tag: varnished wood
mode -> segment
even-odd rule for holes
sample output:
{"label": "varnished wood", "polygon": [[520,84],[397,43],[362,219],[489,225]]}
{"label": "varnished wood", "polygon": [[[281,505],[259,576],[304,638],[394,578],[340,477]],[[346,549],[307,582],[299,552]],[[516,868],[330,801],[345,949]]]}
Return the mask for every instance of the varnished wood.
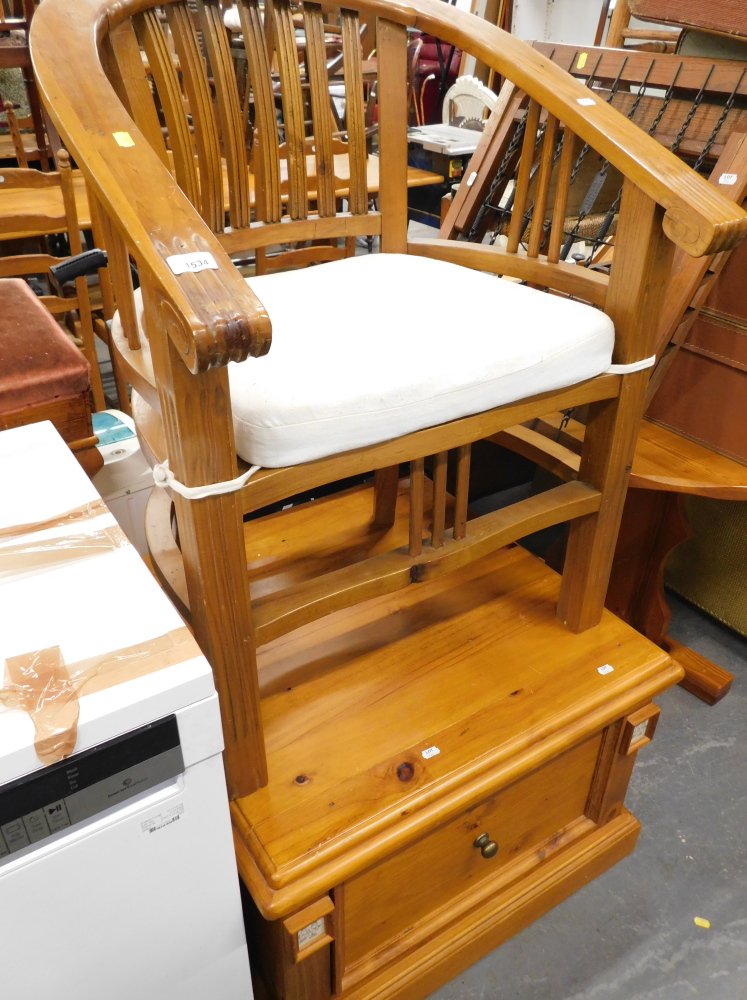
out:
{"label": "varnished wood", "polygon": [[549,187],[553,169],[555,149],[558,127],[557,119],[551,115],[546,118],[545,129],[542,143],[538,175],[536,187],[533,219],[537,220],[532,229],[528,244],[527,253],[530,258],[537,258],[544,238],[544,223],[548,201]]}
{"label": "varnished wood", "polygon": [[602,307],[606,304],[609,280],[605,274],[576,266],[567,262],[551,263],[543,255],[534,259],[506,251],[494,246],[449,240],[417,238],[408,242],[408,252],[454,263],[497,274],[503,274],[540,285],[553,287]]}
{"label": "varnished wood", "polygon": [[199,202],[201,216],[214,232],[224,229],[224,221],[221,160],[219,138],[212,106],[212,97],[205,64],[199,44],[193,20],[188,9],[182,5],[172,4],[166,7],[166,14],[177,54],[192,119],[194,123],[194,134],[199,176],[200,197]]}
{"label": "varnished wood", "polygon": [[478,146],[470,160],[470,169],[466,176],[468,182],[459,185],[440,228],[439,237],[445,239],[454,239],[457,232],[464,232],[472,223],[477,206],[486,196],[491,177],[483,168],[486,163],[500,162],[507,147],[519,109],[527,97],[507,79],[500,90],[496,107],[491,114],[478,142]]}
{"label": "varnished wood", "polygon": [[[623,377],[619,405],[596,403],[590,407],[579,477],[600,489],[605,497],[600,513],[571,524],[568,551],[568,571],[564,575],[558,614],[572,629],[583,629],[597,623],[603,604],[633,455],[648,374],[644,370]],[[637,189],[627,185],[623,195],[616,247],[616,258],[606,308],[614,323],[617,335],[613,362],[624,364],[650,356],[655,338],[647,317],[657,315],[669,275],[673,247],[662,235],[660,209]],[[630,296],[631,278],[637,272],[639,277],[631,283],[638,289],[637,297]],[[619,335],[624,329],[628,334],[623,340]]]}
{"label": "varnished wood", "polygon": [[466,537],[466,528],[468,508],[470,475],[471,445],[462,445],[457,450],[457,464],[453,536],[456,540]]}
{"label": "varnished wood", "polygon": [[[350,988],[381,964],[382,951],[388,959],[426,941],[433,930],[428,918],[446,895],[457,897],[468,883],[474,888],[494,880],[511,868],[523,846],[530,842],[552,854],[545,842],[583,817],[590,783],[599,749],[600,737],[596,736],[532,774],[523,782],[503,791],[452,820],[424,842],[420,841],[346,883],[346,943],[347,971],[342,986]],[[498,855],[486,861],[472,844],[477,834],[484,831],[499,844]],[[539,815],[531,811],[540,796],[546,805]],[[400,937],[393,946],[392,937]]]}
{"label": "varnished wood", "polygon": [[624,37],[623,32],[629,25],[631,14],[627,0],[620,0],[616,4],[611,17],[605,42],[607,46],[613,48],[622,47],[624,43]]}
{"label": "varnished wood", "polygon": [[[195,504],[177,497],[180,537],[194,557],[184,562],[190,598],[191,619],[197,641],[214,666],[217,690],[222,703],[228,707],[222,716],[229,787],[245,792],[266,783],[266,767],[254,659],[251,612],[247,585],[235,592],[231,581],[242,578],[246,571],[241,555],[241,521],[235,493],[207,498]],[[158,388],[169,450],[170,467],[182,483],[198,485],[232,478],[237,474],[234,453],[219,446],[224,440],[232,444],[233,427],[229,418],[227,373],[220,368],[204,373],[201,392],[209,403],[210,418],[203,417],[202,432],[214,445],[198,452],[188,447],[189,435],[184,425],[185,415],[177,403],[181,383],[191,378],[172,342],[181,335],[166,328],[180,324],[171,304],[145,285],[145,290],[151,298],[153,325],[148,331],[157,375],[163,373]],[[216,554],[215,541],[227,532],[234,535],[234,552],[227,563],[226,553]],[[228,618],[218,610],[223,602],[232,609]],[[231,641],[225,642],[226,632],[232,632]],[[223,531],[215,532],[215,525],[220,524]]]}
{"label": "varnished wood", "polygon": [[[259,179],[261,196],[258,205],[259,219],[266,222],[278,222],[281,216],[280,187],[280,165],[275,114],[275,108],[270,69],[270,57],[267,47],[258,0],[244,0],[239,5],[240,14],[247,57],[247,64],[254,102],[256,121],[256,135],[253,150],[254,169]],[[266,28],[271,29],[272,19],[269,15],[266,20]]]}
{"label": "varnished wood", "polygon": [[424,460],[423,457],[411,460],[410,467],[410,520],[408,553],[410,557],[418,557],[422,552],[423,543],[424,505]]}
{"label": "varnished wood", "polygon": [[[493,786],[490,769],[503,760],[502,781],[507,784],[551,759],[558,751],[522,728],[528,705],[553,699],[559,725],[564,703],[580,725],[567,716],[556,733],[566,749],[620,717],[620,704],[646,704],[662,682],[667,657],[605,611],[602,630],[574,635],[555,622],[550,594],[557,592],[557,578],[538,561],[514,547],[448,576],[330,618],[325,623],[266,647],[259,659],[273,786],[234,804],[236,827],[264,843],[262,878],[240,857],[244,875],[267,915],[290,913],[325,890],[357,869],[349,851],[364,852],[371,862],[389,855],[393,846],[384,830],[393,823],[409,843],[426,831],[429,811],[434,810],[446,821],[488,797]],[[453,650],[462,640],[443,631],[441,606],[448,601],[450,619],[475,628],[473,614],[489,616],[495,625],[483,642],[470,644],[471,656],[453,659]],[[313,730],[298,728],[312,698],[320,708],[333,689],[337,694],[322,711],[337,718],[336,736],[354,757],[317,757],[325,745],[323,718],[316,715]],[[356,829],[356,818],[366,813],[367,788],[378,788],[379,831],[373,841]],[[408,717],[408,733],[388,731],[384,719],[399,705],[418,705],[421,711]],[[597,707],[579,717],[570,690],[577,676],[586,676],[585,688]],[[351,739],[353,733],[372,732],[366,714],[384,712],[378,733],[384,742]],[[484,670],[496,642],[500,640],[504,670]],[[406,655],[413,686],[397,687],[399,662]],[[443,795],[434,795],[433,782],[446,783],[455,797],[444,811]],[[412,762],[416,775],[404,783],[395,771],[403,759]],[[595,666],[609,661],[615,665],[609,681],[602,680]],[[495,710],[511,719],[512,732],[497,728]],[[309,783],[295,784],[299,759],[304,761]],[[320,662],[335,649],[335,671],[319,669]],[[514,740],[519,739],[532,762],[520,764]],[[442,751],[426,762],[419,751],[433,744]],[[492,572],[502,566],[502,585],[496,589]],[[343,682],[348,669],[358,679],[349,689]],[[461,768],[481,778],[474,787]],[[412,632],[402,631],[408,621],[421,622]],[[466,716],[472,719],[468,735],[462,733]],[[385,689],[395,701],[380,702]],[[361,641],[371,654],[361,658]],[[680,670],[672,668],[671,679],[680,678]],[[494,595],[485,607],[481,602],[488,593]],[[500,747],[495,745],[495,732],[501,731]],[[271,893],[260,885],[267,877]],[[390,636],[402,639],[391,648]],[[473,687],[470,677],[482,677]],[[409,802],[403,817],[402,800]]]}
{"label": "varnished wood", "polygon": [[227,36],[223,23],[223,12],[216,0],[198,0],[197,5],[200,25],[214,83],[223,154],[229,175],[229,222],[234,227],[245,227],[250,221],[249,186],[244,138],[244,125],[241,119],[240,104]]}
{"label": "varnished wood", "polygon": [[[625,769],[599,769],[605,733],[681,677],[668,655],[603,610],[600,595],[609,567],[647,375],[605,375],[443,424],[290,468],[258,470],[240,490],[197,500],[154,498],[148,512],[156,571],[187,614],[215,673],[222,714],[238,865],[258,910],[259,964],[271,999],[327,1000],[335,983],[342,1000],[416,995],[527,922],[633,846],[638,824],[622,809]],[[304,54],[295,37],[305,13],[280,0],[240,3],[254,125],[250,183],[235,79],[215,0],[197,3],[222,152],[231,232],[216,234],[206,220],[198,141],[181,123],[195,101],[192,129],[209,113],[183,0],[172,0],[191,83],[180,78],[151,0],[79,0],[71,33],[60,0],[44,0],[35,45],[46,100],[91,184],[119,251],[121,281],[131,255],[143,284],[147,345],[126,345],[127,331],[113,338],[143,396],[134,406],[144,454],[169,462],[177,480],[190,486],[220,483],[238,475],[226,364],[259,357],[271,348],[271,319],[224,252],[254,248],[256,273],[353,252],[355,236],[380,232],[382,252],[428,254],[586,299],[609,313],[616,325],[615,362],[628,363],[645,356],[671,239],[693,254],[726,250],[747,231],[747,216],[660,147],[545,58],[497,28],[444,4],[413,0],[406,10],[387,0],[344,7],[340,27],[347,110],[347,150],[327,149],[318,7],[308,8],[309,43]],[[519,113],[531,101],[508,251],[443,242],[407,243],[407,27],[417,27],[472,53],[511,82],[503,107]],[[530,235],[533,258],[517,253],[530,197],[545,210],[553,194],[555,149],[561,129],[587,143],[626,178],[613,277],[541,258],[541,231]],[[578,480],[485,516],[467,519],[471,443],[549,412],[586,403],[592,408]],[[107,80],[94,39],[133,18],[139,28],[167,126],[172,177]],[[505,826],[516,853],[491,876],[463,881],[447,868],[439,880],[417,869],[419,856],[440,857],[439,844],[459,845],[471,811]],[[359,10],[377,21],[379,161],[363,159]],[[547,566],[510,542],[524,534],[569,519],[581,526],[562,586]],[[332,893],[334,910],[321,945],[304,956],[292,943],[309,910]],[[417,935],[403,941],[393,885],[407,878],[424,893]],[[212,254],[217,267],[175,276],[165,258],[194,251]],[[281,511],[299,493],[359,475],[364,484]],[[446,493],[447,452],[457,448],[456,499]],[[586,812],[594,780],[598,799],[616,804],[593,819]],[[368,348],[398,358],[388,329]],[[55,56],[62,37],[77,73]],[[395,471],[407,463],[411,476],[394,491]],[[537,134],[545,129],[535,180],[532,174]],[[494,129],[495,142],[511,142],[505,121]],[[383,905],[360,904],[372,884]],[[468,870],[490,860],[469,852]],[[504,820],[497,799],[517,805]],[[369,213],[369,195],[377,191],[379,213]],[[542,799],[556,795],[542,823]],[[330,303],[330,322],[345,322]],[[220,228],[215,199],[208,213]]]}
{"label": "varnished wood", "polygon": [[166,124],[170,149],[173,155],[175,177],[179,186],[194,205],[198,203],[198,191],[194,157],[193,142],[184,110],[178,76],[156,11],[146,10],[132,19],[138,38],[147,56],[151,73],[158,93]]}
{"label": "varnished wood", "polygon": [[332,153],[332,120],[329,104],[329,86],[326,68],[326,50],[324,39],[323,15],[321,5],[304,3],[304,29],[307,43],[306,52],[306,65],[311,98],[317,179],[317,208],[320,217],[335,216],[334,165]]}
{"label": "varnished wood", "polygon": [[508,253],[515,254],[518,248],[523,233],[524,223],[531,172],[534,161],[534,153],[537,136],[541,106],[536,100],[531,100],[527,112],[519,168],[514,196],[514,206],[508,235],[507,248]]}
{"label": "varnished wood", "polygon": [[665,642],[671,654],[683,669],[685,676],[680,682],[681,686],[710,705],[714,705],[727,695],[732,685],[734,678],[732,674],[710,661],[700,654],[667,635]]}
{"label": "varnished wood", "polygon": [[447,496],[446,491],[448,452],[439,452],[434,456],[433,479],[434,488],[433,493],[433,507],[431,545],[433,549],[441,548],[444,543],[444,535],[446,523],[446,502]]}
{"label": "varnished wood", "polygon": [[292,630],[340,609],[444,575],[523,536],[575,517],[583,517],[599,509],[600,497],[598,492],[580,483],[570,483],[473,520],[468,536],[444,548],[440,525],[435,520],[439,508],[434,508],[432,524],[436,542],[423,551],[424,501],[420,463],[414,461],[411,476],[410,536],[408,546],[325,574],[255,601],[254,618],[258,643],[266,643]]}
{"label": "varnished wood", "polygon": [[[353,11],[342,9],[340,16],[341,20],[346,102],[345,110],[350,162],[350,184],[349,203],[351,213],[355,215],[363,214],[367,211],[368,201],[366,178],[366,150],[365,117],[363,83],[361,61],[361,48],[358,15]],[[385,30],[382,44],[387,45]]]}
{"label": "varnished wood", "polygon": [[102,41],[102,63],[113,86],[123,104],[164,165],[168,167],[169,163],[165,144],[153,98],[150,82],[147,75],[132,22],[124,21],[107,34]]}
{"label": "varnished wood", "polygon": [[380,19],[377,25],[378,62],[379,150],[381,169],[388,182],[381,190],[379,200],[382,218],[381,248],[383,252],[405,253],[407,249],[407,200],[404,183],[407,167],[407,141],[406,134],[408,110],[404,83],[407,75],[407,38],[404,26]]}
{"label": "varnished wood", "polygon": [[575,135],[566,127],[563,139],[563,144],[559,164],[558,178],[554,203],[552,221],[547,253],[547,259],[549,263],[558,263],[560,251],[564,238],[563,230],[567,203],[569,183],[574,162],[575,146]]}
{"label": "varnished wood", "polygon": [[304,112],[300,78],[298,70],[298,57],[295,42],[295,33],[289,4],[283,0],[274,0],[272,8],[273,28],[282,92],[283,116],[286,133],[286,141],[288,156],[289,213],[292,219],[306,218],[307,213],[307,192]]}
{"label": "varnished wood", "polygon": [[376,470],[374,484],[374,508],[373,525],[378,526],[389,526],[394,522],[396,502],[399,484],[399,465],[388,466],[388,467]]}
{"label": "varnished wood", "polygon": [[[727,499],[744,499],[747,491],[747,470],[744,466],[646,420],[642,425],[633,462],[631,478],[606,601],[607,607],[665,649],[671,649],[673,640],[667,635],[671,616],[664,589],[664,571],[667,558],[675,547],[692,534],[684,509],[684,493]],[[518,452],[564,480],[577,475],[580,462],[577,452],[554,440],[560,415],[553,415],[550,419],[540,422],[538,431],[527,427],[514,427],[494,439]],[[677,654],[686,674],[681,686],[712,705],[727,693],[731,685],[732,675],[686,647],[677,644]],[[562,434],[571,443],[581,442],[585,428],[578,421],[570,420]]]}
{"label": "varnished wood", "polygon": [[[631,472],[630,487],[732,500],[745,499],[747,495],[747,467],[648,420],[644,420],[640,428]],[[499,434],[495,441],[508,445],[563,479],[569,478],[578,472],[580,447],[584,434],[584,425],[571,418],[563,432],[580,444],[576,452],[554,440],[561,416],[553,414],[542,419],[547,423],[548,435],[535,431],[528,427],[510,428],[507,434]]]}

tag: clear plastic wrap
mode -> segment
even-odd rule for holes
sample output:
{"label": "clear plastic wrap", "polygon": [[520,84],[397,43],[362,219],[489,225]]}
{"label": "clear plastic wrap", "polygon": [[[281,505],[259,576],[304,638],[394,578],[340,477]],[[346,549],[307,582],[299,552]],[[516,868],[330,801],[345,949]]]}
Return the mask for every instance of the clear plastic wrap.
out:
{"label": "clear plastic wrap", "polygon": [[187,627],[181,627],[151,640],[65,665],[58,645],[6,658],[4,686],[0,690],[0,704],[11,709],[21,709],[28,713],[35,727],[34,745],[39,760],[47,766],[71,755],[76,745],[80,695],[92,693],[187,660],[200,653]]}

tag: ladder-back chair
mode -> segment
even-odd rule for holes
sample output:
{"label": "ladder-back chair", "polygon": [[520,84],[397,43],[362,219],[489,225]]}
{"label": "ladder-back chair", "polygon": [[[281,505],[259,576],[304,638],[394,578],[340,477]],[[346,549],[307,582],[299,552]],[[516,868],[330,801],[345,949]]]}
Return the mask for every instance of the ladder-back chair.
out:
{"label": "ladder-back chair", "polygon": [[[252,205],[239,99],[219,3],[198,0],[200,37],[184,1],[162,5],[180,63],[177,73],[155,5],[141,0],[80,0],[73,13],[65,0],[47,0],[33,21],[33,59],[50,115],[81,166],[102,216],[119,317],[113,333],[127,377],[163,430],[154,456],[169,462],[183,571],[184,591],[195,632],[215,671],[224,719],[228,773],[233,796],[247,795],[267,781],[253,649],[302,625],[357,602],[448,572],[540,527],[573,519],[558,614],[572,631],[591,629],[600,619],[632,452],[645,394],[656,319],[675,244],[694,256],[727,249],[743,238],[747,218],[740,209],[563,71],[503,31],[443,4],[420,0],[403,9],[387,0],[358,1],[341,11],[350,178],[342,212],[335,189],[322,7],[274,0],[262,12],[256,0],[239,3],[255,116]],[[507,249],[440,240],[407,240],[407,26],[415,26],[475,54],[530,96]],[[409,540],[396,551],[344,565],[251,602],[241,516],[337,479],[375,471],[374,524],[392,524],[399,465],[410,462]],[[467,524],[469,444],[535,415],[586,403],[591,407],[579,480]],[[546,255],[538,255],[539,226],[525,253],[518,253],[534,148],[542,148],[535,198],[546,204],[554,159],[560,149],[555,218],[562,219],[574,149],[585,142],[604,155],[625,177],[612,278],[558,261],[562,226],[553,226]],[[380,186],[379,211],[371,211],[366,184],[366,147],[358,10],[377,21]],[[244,281],[227,255],[254,252],[261,273],[273,248],[285,248],[273,264],[337,263]],[[293,10],[303,11],[313,122],[313,153],[305,133]],[[279,135],[266,34],[270,22],[282,87],[283,119]],[[424,522],[424,457],[434,454],[432,526]],[[381,256],[350,259],[357,236],[379,236]],[[450,450],[458,468],[453,513],[447,513],[446,470]],[[287,197],[281,196],[280,141],[287,147]],[[139,270],[143,299],[133,296],[129,257]],[[435,334],[431,296],[449,330]],[[199,494],[189,492],[234,481],[233,491]],[[247,465],[263,467],[239,486]],[[308,170],[316,171],[315,192],[309,193]],[[519,278],[525,287],[492,276]]]}
{"label": "ladder-back chair", "polygon": [[[67,237],[72,255],[79,254],[83,250],[69,156],[66,150],[59,150],[59,171],[43,172],[26,168],[3,168],[1,185],[5,199],[0,224],[0,239],[11,239],[34,233],[63,234]],[[75,279],[74,293],[67,295],[50,286],[40,299],[53,316],[67,322],[70,331],[79,341],[81,349],[90,365],[94,410],[104,410],[106,404],[96,351],[94,325],[95,321],[89,290],[85,277]],[[38,275],[42,282],[49,282],[47,274],[50,267],[61,263],[67,258],[45,252],[8,255],[0,257],[0,277],[27,277]],[[108,274],[105,278],[108,288]]]}

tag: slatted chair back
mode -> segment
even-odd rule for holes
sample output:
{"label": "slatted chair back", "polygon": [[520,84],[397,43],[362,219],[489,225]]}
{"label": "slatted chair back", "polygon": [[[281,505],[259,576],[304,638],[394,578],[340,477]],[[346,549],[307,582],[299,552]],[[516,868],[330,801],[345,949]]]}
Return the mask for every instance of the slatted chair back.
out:
{"label": "slatted chair back", "polygon": [[20,0],[14,3],[6,2],[0,10],[0,33],[14,31],[18,37],[25,34],[21,44],[3,45],[0,54],[0,64],[5,68],[17,68],[21,70],[30,110],[30,121],[23,124],[33,129],[35,146],[31,148],[27,145],[20,145],[21,154],[19,157],[19,146],[14,138],[14,146],[20,167],[27,164],[27,152],[31,154],[28,159],[38,160],[45,171],[50,169],[51,142],[46,134],[46,127],[39,95],[31,63],[28,41],[28,34],[33,16],[40,0]]}
{"label": "slatted chair back", "polygon": [[[24,168],[9,168],[2,171],[2,188],[4,193],[14,195],[5,201],[6,207],[0,217],[0,239],[24,232],[61,233],[68,237],[71,256],[81,253],[83,248],[79,226],[69,156],[65,149],[59,152],[59,172],[45,172]],[[41,300],[54,317],[69,317],[76,313],[79,321],[70,328],[80,339],[83,352],[91,367],[91,384],[95,411],[104,410],[106,405],[96,352],[92,310],[89,290],[85,277],[75,280],[75,293],[69,297],[53,292],[40,296]],[[45,252],[0,256],[0,278],[40,275],[45,280],[49,268],[67,258]],[[42,200],[35,196],[44,191],[51,196]]]}
{"label": "slatted chair back", "polygon": [[[354,0],[340,14],[347,110],[349,175],[342,195],[336,179],[321,5],[239,0],[256,130],[249,164],[230,50],[217,0],[197,0],[199,38],[185,0],[164,4],[165,21],[150,0],[78,0],[72,18],[67,0],[45,0],[34,22],[34,57],[49,111],[82,168],[103,224],[122,327],[117,348],[143,404],[138,424],[146,447],[186,489],[236,480],[245,467],[237,461],[226,364],[266,354],[273,336],[267,311],[225,253],[256,252],[260,271],[271,247],[311,241],[294,260],[327,261],[355,236],[380,235],[383,254],[419,255],[531,284],[556,296],[578,298],[607,313],[615,327],[613,370],[582,382],[297,466],[262,469],[234,489],[195,499],[177,492],[173,498],[179,542],[171,530],[170,497],[156,563],[163,582],[181,605],[214,669],[222,710],[231,794],[246,795],[267,781],[255,647],[338,610],[445,573],[544,526],[572,520],[558,613],[567,626],[580,632],[599,623],[638,425],[642,412],[657,323],[675,244],[694,257],[730,248],[747,233],[747,214],[557,65],[489,23],[433,0]],[[518,167],[511,220],[503,248],[448,240],[407,240],[407,26],[417,27],[481,59],[509,82],[501,89],[499,113],[514,105],[524,124],[514,146]],[[409,463],[409,526],[391,549],[346,564],[342,554],[326,562],[322,575],[282,573],[283,583],[250,600],[250,582],[262,569],[246,565],[243,516],[325,484],[374,471],[372,526],[393,526],[401,463]],[[590,412],[578,481],[468,522],[467,493],[471,443],[538,415],[587,402]],[[565,206],[576,150],[587,144],[611,163],[623,179],[612,277],[561,260]],[[359,15],[377,19],[379,205],[371,211],[367,187]],[[139,270],[148,343],[140,341],[137,302],[130,283],[130,257]],[[366,348],[398,358],[385,327]],[[538,219],[553,204],[552,225],[525,228],[531,202]],[[307,46],[300,60],[294,30],[294,11],[302,15]],[[279,71],[282,109],[279,117],[270,67],[274,51]],[[454,496],[447,494],[449,453],[453,453]],[[310,115],[306,115],[302,71],[308,79]],[[177,65],[165,40],[167,27],[173,39]]]}
{"label": "slatted chair back", "polygon": [[[276,0],[262,8],[257,0],[243,0],[238,4],[248,64],[248,88],[243,104],[251,109],[252,129],[251,156],[247,154],[242,106],[219,2],[198,0],[196,20],[185,2],[168,4],[162,19],[155,8],[142,11],[110,33],[105,44],[107,73],[132,117],[208,225],[230,253],[257,252],[258,271],[264,271],[267,247],[322,238],[328,245],[303,250],[304,262],[328,260],[354,252],[350,239],[338,249],[329,242],[380,232],[379,215],[370,213],[367,185],[364,93],[361,75],[361,34],[358,13],[347,9],[340,16],[340,53],[332,68],[345,76],[345,152],[336,149],[328,81],[330,72],[321,4],[304,4],[302,18],[304,41],[298,45],[295,8],[288,0]],[[344,192],[346,209],[338,213],[338,200]],[[336,167],[344,182],[335,184]],[[272,72],[274,62],[279,72],[277,81]]]}

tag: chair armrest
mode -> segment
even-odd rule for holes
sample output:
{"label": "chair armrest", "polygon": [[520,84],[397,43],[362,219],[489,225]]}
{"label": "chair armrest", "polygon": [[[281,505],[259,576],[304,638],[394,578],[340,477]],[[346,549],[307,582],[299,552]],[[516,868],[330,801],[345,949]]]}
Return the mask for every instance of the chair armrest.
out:
{"label": "chair armrest", "polygon": [[495,26],[446,4],[430,0],[410,0],[406,4],[389,0],[363,0],[352,5],[429,33],[461,48],[512,81],[570,128],[650,197],[665,209],[664,230],[670,240],[694,257],[734,248],[747,233],[747,214],[731,200],[614,108],[597,98],[592,106],[578,103],[594,97],[593,92],[525,43]]}
{"label": "chair armrest", "polygon": [[[59,51],[58,23],[55,18],[34,18],[34,48],[37,77],[49,114],[84,173],[88,189],[103,206],[137,264],[142,279],[156,285],[184,323],[183,328],[168,326],[168,331],[189,370],[195,373],[267,353],[271,340],[271,324],[265,308],[247,285],[215,237],[130,117],[100,66],[97,41],[108,29],[107,0],[76,0],[76,18],[95,26],[95,31],[76,30],[69,36],[74,45],[63,60],[54,60],[54,72],[47,53]],[[165,260],[170,255],[207,251],[214,257],[218,269],[175,275]],[[132,138],[133,145],[120,145],[115,137],[122,133]],[[92,121],[107,122],[107,132],[91,127]],[[84,122],[81,109],[91,109]]]}

